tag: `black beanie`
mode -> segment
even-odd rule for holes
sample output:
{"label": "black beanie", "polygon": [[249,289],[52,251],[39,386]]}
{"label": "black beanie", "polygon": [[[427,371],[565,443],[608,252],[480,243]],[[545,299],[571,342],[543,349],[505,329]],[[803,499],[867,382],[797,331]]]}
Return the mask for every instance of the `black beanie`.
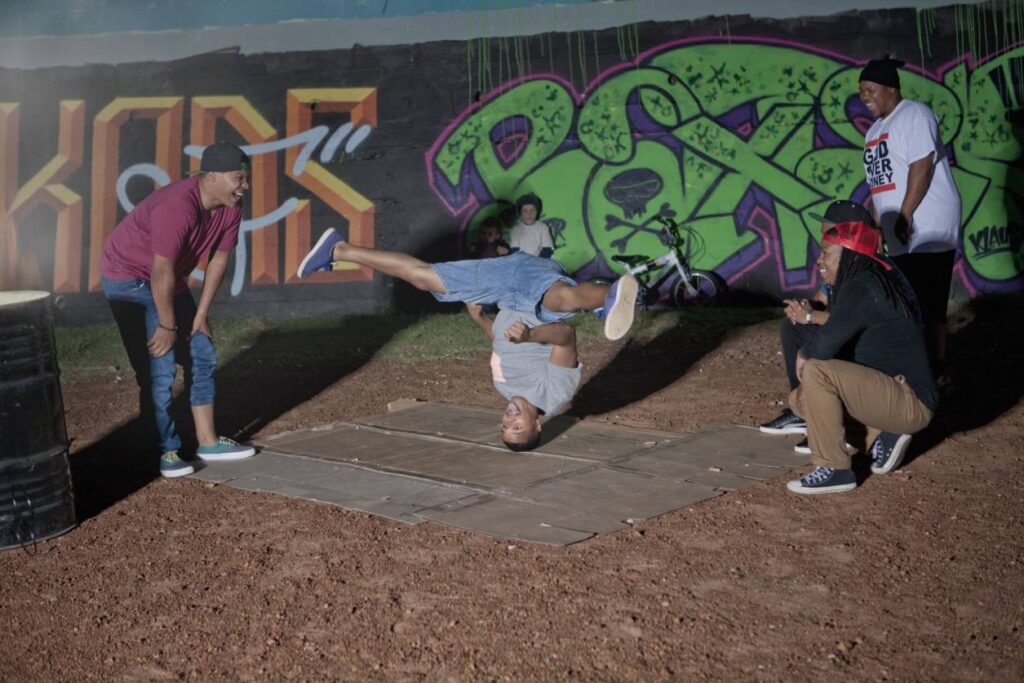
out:
{"label": "black beanie", "polygon": [[870,60],[860,74],[859,81],[869,81],[881,85],[898,89],[900,88],[900,81],[897,68],[902,66],[906,63],[904,61],[887,58],[877,60]]}

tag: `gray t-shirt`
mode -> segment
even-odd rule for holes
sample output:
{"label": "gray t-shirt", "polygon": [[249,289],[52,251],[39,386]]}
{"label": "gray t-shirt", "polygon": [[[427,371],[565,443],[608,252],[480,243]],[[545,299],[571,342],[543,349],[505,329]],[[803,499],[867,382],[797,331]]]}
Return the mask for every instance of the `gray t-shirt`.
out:
{"label": "gray t-shirt", "polygon": [[548,415],[554,415],[568,408],[581,380],[582,365],[578,363],[575,368],[558,367],[550,362],[551,345],[531,342],[516,344],[505,339],[506,328],[520,320],[532,328],[544,324],[531,313],[502,309],[495,318],[493,329],[494,338],[491,361],[492,377],[496,389],[505,399],[520,395]]}

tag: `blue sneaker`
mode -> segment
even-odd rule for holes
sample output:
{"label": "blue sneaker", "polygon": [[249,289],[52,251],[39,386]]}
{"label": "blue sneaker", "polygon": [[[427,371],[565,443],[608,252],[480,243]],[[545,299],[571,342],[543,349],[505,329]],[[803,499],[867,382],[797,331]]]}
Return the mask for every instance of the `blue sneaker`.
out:
{"label": "blue sneaker", "polygon": [[197,449],[197,456],[204,461],[226,461],[237,460],[247,458],[255,454],[255,449],[249,445],[244,445],[225,437],[219,437],[216,444],[209,446],[200,445]]}
{"label": "blue sneaker", "polygon": [[894,434],[882,431],[872,444],[870,451],[872,459],[871,471],[876,474],[886,474],[897,468],[903,460],[912,438],[911,434]]}
{"label": "blue sneaker", "polygon": [[799,480],[792,480],[787,483],[788,490],[801,494],[822,494],[843,492],[853,490],[857,485],[856,477],[852,469],[839,469],[819,466]]}
{"label": "blue sneaker", "polygon": [[180,458],[176,450],[172,450],[163,454],[160,459],[159,468],[161,476],[167,478],[174,478],[189,475],[194,472],[194,467],[189,463]]}
{"label": "blue sneaker", "polygon": [[624,336],[629,330],[633,322],[639,286],[636,278],[631,275],[624,275],[614,282],[611,286],[604,302],[605,318],[604,333],[607,339],[616,340]]}
{"label": "blue sneaker", "polygon": [[333,249],[336,244],[341,241],[341,237],[334,228],[328,228],[321,236],[315,245],[307,254],[298,267],[298,277],[303,278],[321,270],[330,271],[334,262]]}

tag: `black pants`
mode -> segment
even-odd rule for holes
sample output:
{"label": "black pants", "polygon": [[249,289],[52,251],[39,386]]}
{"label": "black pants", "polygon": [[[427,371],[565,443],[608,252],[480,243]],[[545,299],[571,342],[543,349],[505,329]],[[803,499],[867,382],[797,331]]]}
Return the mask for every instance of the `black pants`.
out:
{"label": "black pants", "polygon": [[941,325],[947,321],[947,308],[951,287],[952,273],[955,263],[955,251],[951,250],[947,252],[906,254],[894,257],[893,260],[905,276],[915,293],[925,325]]}
{"label": "black pants", "polygon": [[781,344],[789,386],[791,391],[800,385],[795,368],[797,352],[817,335],[820,326],[812,324],[793,324],[788,317],[784,316],[780,321],[780,336]]}
{"label": "black pants", "polygon": [[[796,375],[796,357],[799,350],[814,339],[820,330],[820,326],[812,324],[794,324],[784,315],[780,322],[780,338],[790,391],[796,388],[800,383]],[[834,357],[839,360],[852,360],[856,337],[846,343]]]}

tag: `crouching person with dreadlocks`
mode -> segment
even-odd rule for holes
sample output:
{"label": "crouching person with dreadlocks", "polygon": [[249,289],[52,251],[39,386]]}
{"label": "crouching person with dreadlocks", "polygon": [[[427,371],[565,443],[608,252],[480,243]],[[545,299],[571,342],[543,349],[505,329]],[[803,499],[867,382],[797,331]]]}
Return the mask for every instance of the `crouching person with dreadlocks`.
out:
{"label": "crouching person with dreadlocks", "polygon": [[[851,467],[852,447],[846,442],[845,416],[865,425],[872,458],[871,472],[885,475],[900,465],[912,435],[928,425],[938,404],[938,391],[931,372],[923,335],[913,313],[913,303],[890,271],[892,266],[878,258],[878,233],[862,222],[839,223],[825,231],[817,264],[823,280],[833,287],[830,317],[812,340],[797,355],[796,370],[801,385],[789,395],[792,410],[806,419],[814,470],[800,479],[788,482],[788,490],[802,494],[836,493],[854,489],[858,483]],[[836,355],[849,342],[853,342],[852,361],[836,360]]]}

